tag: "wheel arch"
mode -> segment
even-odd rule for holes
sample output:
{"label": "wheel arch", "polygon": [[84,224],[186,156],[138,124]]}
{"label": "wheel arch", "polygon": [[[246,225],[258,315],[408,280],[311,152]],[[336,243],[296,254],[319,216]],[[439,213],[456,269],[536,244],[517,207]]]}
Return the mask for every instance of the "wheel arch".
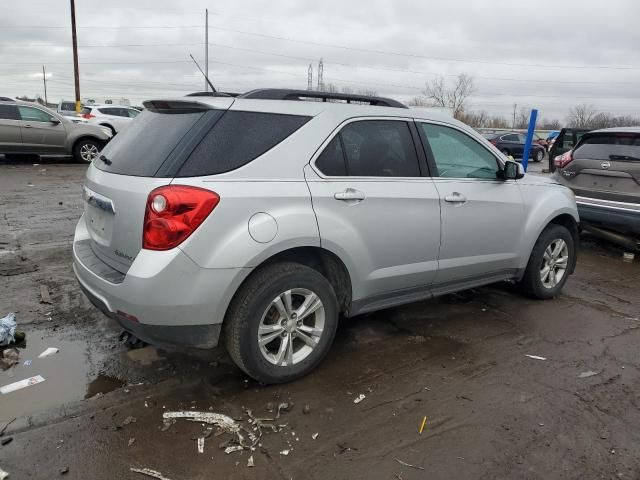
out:
{"label": "wheel arch", "polygon": [[81,141],[86,140],[90,140],[94,141],[103,147],[105,143],[104,141],[92,135],[85,134],[80,136],[73,141],[71,149],[71,154],[73,155],[77,146]]}
{"label": "wheel arch", "polygon": [[569,272],[573,273],[575,270],[577,254],[579,247],[580,240],[578,223],[573,216],[567,213],[563,213],[551,219],[547,226],[552,225],[559,225],[565,227],[570,233],[573,240],[574,246],[574,254],[572,259],[570,268]]}

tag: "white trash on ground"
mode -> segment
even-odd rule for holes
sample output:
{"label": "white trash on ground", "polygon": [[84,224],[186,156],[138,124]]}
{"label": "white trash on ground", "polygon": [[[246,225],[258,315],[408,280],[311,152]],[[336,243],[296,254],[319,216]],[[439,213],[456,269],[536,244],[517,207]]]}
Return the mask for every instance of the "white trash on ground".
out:
{"label": "white trash on ground", "polygon": [[242,427],[235,421],[231,418],[225,415],[211,412],[185,411],[172,411],[163,413],[164,420],[171,419],[176,419],[183,418],[190,421],[211,424],[216,426],[221,430],[236,436],[239,446],[246,448],[252,448],[257,444],[258,438],[254,433],[249,431]]}
{"label": "white trash on ground", "polygon": [[0,320],[0,346],[7,345],[15,341],[14,337],[17,324],[15,317],[15,313],[11,312],[1,319]]}
{"label": "white trash on ground", "polygon": [[7,394],[20,389],[40,383],[46,381],[41,375],[37,375],[32,377],[0,387],[0,394]]}
{"label": "white trash on ground", "polygon": [[358,397],[355,398],[353,402],[355,404],[357,404],[364,400],[366,398],[365,394],[359,394]]}
{"label": "white trash on ground", "polygon": [[161,480],[172,480],[162,475],[164,474],[157,471],[149,469],[150,468],[142,468],[142,469],[130,467],[130,471],[144,475]]}
{"label": "white trash on ground", "polygon": [[587,371],[580,373],[578,376],[579,379],[587,378],[598,375],[601,372],[591,371]]}
{"label": "white trash on ground", "polygon": [[59,348],[49,347],[39,355],[38,354],[38,358],[44,358],[48,356],[52,355],[59,352]]}
{"label": "white trash on ground", "polygon": [[545,357],[534,355],[526,354],[525,356],[532,359],[537,360],[539,360],[544,361],[548,359]]}

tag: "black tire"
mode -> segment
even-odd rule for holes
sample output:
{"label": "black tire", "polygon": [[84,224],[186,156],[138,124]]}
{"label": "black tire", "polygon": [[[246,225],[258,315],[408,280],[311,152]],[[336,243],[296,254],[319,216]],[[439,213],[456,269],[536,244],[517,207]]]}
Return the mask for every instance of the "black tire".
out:
{"label": "black tire", "polygon": [[537,149],[534,153],[534,162],[538,163],[542,161],[544,158],[544,150],[542,149]]}
{"label": "black tire", "polygon": [[[300,264],[287,262],[267,266],[253,273],[237,292],[228,310],[223,327],[223,341],[232,359],[240,369],[255,380],[267,384],[285,383],[303,377],[315,368],[325,357],[333,342],[338,322],[339,311],[335,292],[325,277],[315,270]],[[258,339],[258,329],[262,318],[274,299],[284,292],[295,288],[308,289],[318,296],[324,307],[324,328],[316,345],[306,357],[291,365],[276,365],[268,361],[260,350]],[[283,342],[277,336],[275,341]]]}
{"label": "black tire", "polygon": [[[535,244],[528,263],[523,277],[519,283],[524,293],[534,298],[541,299],[549,299],[554,297],[560,293],[568,277],[573,271],[576,257],[574,240],[568,229],[561,225],[549,224],[541,234]],[[544,257],[545,252],[548,247],[558,240],[563,240],[567,246],[568,256],[566,268],[562,276],[555,286],[551,287],[544,285],[541,276],[541,271],[543,267]]]}
{"label": "black tire", "polygon": [[73,157],[76,162],[81,163],[89,163],[93,160],[88,160],[83,157],[83,147],[91,148],[92,147],[96,148],[98,153],[99,153],[102,148],[102,144],[98,141],[93,139],[87,138],[83,138],[76,142],[73,149]]}

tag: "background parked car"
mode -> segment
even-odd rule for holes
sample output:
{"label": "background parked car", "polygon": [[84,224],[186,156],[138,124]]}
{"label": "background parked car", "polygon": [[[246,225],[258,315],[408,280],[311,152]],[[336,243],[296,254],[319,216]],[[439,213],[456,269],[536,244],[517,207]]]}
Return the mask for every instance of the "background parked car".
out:
{"label": "background parked car", "polygon": [[586,129],[563,128],[556,137],[552,145],[549,150],[549,169],[551,172],[555,171],[554,158],[567,152],[574,148],[582,137],[582,135],[590,130]]}
{"label": "background parked car", "polygon": [[78,161],[91,162],[112,136],[111,131],[103,127],[72,122],[65,117],[43,106],[14,100],[14,101],[0,101],[0,154],[4,154],[9,159],[23,155],[72,155]]}
{"label": "background parked car", "polygon": [[80,113],[75,111],[75,101],[61,100],[58,104],[56,111],[61,115],[67,118],[71,121],[75,123],[83,123],[87,121],[81,117]]}
{"label": "background parked car", "polygon": [[546,139],[539,136],[538,134],[534,133],[533,136],[533,143],[542,146],[546,151],[548,147],[548,143]]}
{"label": "background parked car", "polygon": [[128,124],[141,112],[133,107],[106,105],[88,105],[83,108],[82,113],[82,117],[91,123],[107,127],[111,130],[114,135],[128,126]]}
{"label": "background parked car", "polygon": [[640,127],[628,127],[597,130],[582,134],[574,150],[566,152],[555,160],[557,169],[555,177],[559,182],[571,188],[575,192],[581,222],[599,226],[626,234],[640,235]]}
{"label": "background parked car", "polygon": [[[504,154],[516,158],[522,158],[526,139],[525,135],[513,132],[499,132],[495,133],[482,134],[486,138]],[[532,145],[530,154],[532,161],[539,162],[544,159],[545,152],[545,148],[533,142]]]}

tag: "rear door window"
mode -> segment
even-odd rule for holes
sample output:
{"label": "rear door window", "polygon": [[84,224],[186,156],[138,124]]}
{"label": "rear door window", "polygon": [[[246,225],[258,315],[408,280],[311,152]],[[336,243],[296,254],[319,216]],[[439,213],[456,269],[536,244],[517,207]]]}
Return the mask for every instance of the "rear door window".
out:
{"label": "rear door window", "polygon": [[316,167],[326,176],[346,176],[347,174],[346,164],[341,144],[340,136],[336,135],[332,141],[327,145],[315,162]]}
{"label": "rear door window", "polygon": [[0,104],[0,120],[20,120],[20,117],[18,109],[15,105],[4,105]]}
{"label": "rear door window", "polygon": [[[233,111],[227,111],[203,138],[179,170],[177,177],[203,176],[224,173],[238,168],[249,163],[277,145],[288,137],[309,121],[311,117],[304,116],[257,112]],[[133,127],[140,121],[132,122]]]}
{"label": "rear door window", "polygon": [[517,134],[509,134],[502,136],[502,138],[503,141],[512,142],[517,142],[519,141],[518,136]]}

